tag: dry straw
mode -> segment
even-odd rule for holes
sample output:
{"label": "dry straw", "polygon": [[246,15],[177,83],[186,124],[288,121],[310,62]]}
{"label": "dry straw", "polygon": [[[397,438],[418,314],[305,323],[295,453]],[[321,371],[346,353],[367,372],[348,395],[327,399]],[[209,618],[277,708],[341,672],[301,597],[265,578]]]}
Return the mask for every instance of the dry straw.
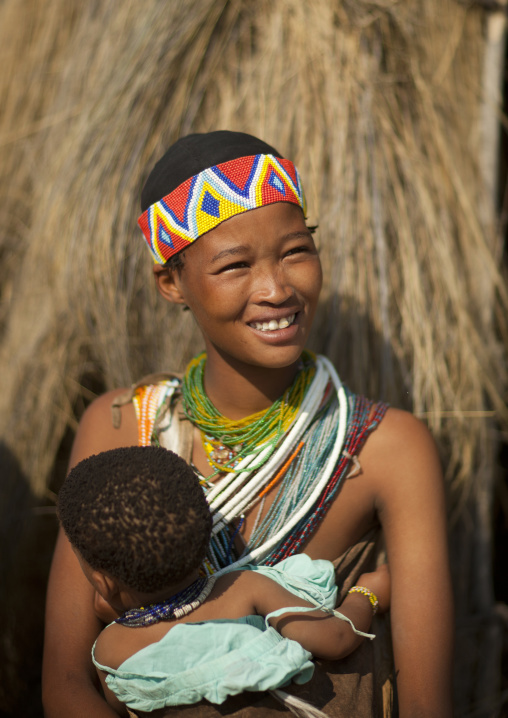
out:
{"label": "dry straw", "polygon": [[136,226],[139,190],[150,167],[169,143],[185,132],[229,128],[260,135],[298,163],[307,191],[311,222],[316,222],[326,278],[312,346],[328,354],[352,388],[414,411],[426,419],[441,445],[450,495],[451,514],[468,518],[481,534],[462,545],[460,581],[468,596],[463,611],[490,610],[490,592],[470,593],[489,550],[488,521],[494,463],[493,418],[506,427],[505,389],[506,365],[499,337],[507,337],[508,296],[498,271],[499,255],[494,227],[480,221],[480,207],[489,202],[478,168],[484,44],[482,12],[448,0],[343,0],[256,0],[129,0],[87,3],[65,0],[5,0],[0,6],[0,108],[0,193],[0,330],[1,334],[0,417],[2,438],[17,458],[35,493],[44,493],[66,428],[74,429],[88,386],[108,388],[127,385],[144,373],[170,367],[181,369],[200,341],[190,316],[173,310],[156,297],[150,277],[150,262]]}

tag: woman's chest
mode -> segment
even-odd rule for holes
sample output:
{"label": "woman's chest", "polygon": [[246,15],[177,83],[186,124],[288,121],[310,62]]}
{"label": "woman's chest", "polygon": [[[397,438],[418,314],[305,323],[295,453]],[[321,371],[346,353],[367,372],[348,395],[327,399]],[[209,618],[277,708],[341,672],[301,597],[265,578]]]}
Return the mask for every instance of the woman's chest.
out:
{"label": "woman's chest", "polygon": [[[370,486],[369,476],[362,471],[357,476],[344,477],[333,500],[316,528],[300,548],[314,558],[335,559],[368,531],[375,522],[374,499]],[[270,526],[279,524],[285,519],[282,514],[287,492],[297,492],[298,488],[294,483],[284,481],[284,475],[281,471],[279,475],[270,476],[264,484],[259,486],[246,507],[234,511],[234,492],[229,501],[233,507],[230,513],[230,522],[234,528],[238,528],[236,536],[237,549],[241,548],[238,543],[247,545],[270,530]],[[196,429],[194,433],[193,452],[193,464],[203,476],[210,476],[211,470],[201,439],[200,432]],[[222,477],[212,476],[210,485],[214,486]],[[285,518],[290,522],[295,516],[290,515]],[[320,479],[317,471],[316,482]]]}

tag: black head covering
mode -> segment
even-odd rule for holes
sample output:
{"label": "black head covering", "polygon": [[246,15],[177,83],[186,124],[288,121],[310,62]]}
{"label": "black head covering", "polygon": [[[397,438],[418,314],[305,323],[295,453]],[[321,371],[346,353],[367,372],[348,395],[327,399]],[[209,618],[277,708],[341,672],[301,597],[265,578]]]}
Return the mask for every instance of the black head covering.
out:
{"label": "black head covering", "polygon": [[141,194],[141,211],[144,212],[148,207],[162,199],[189,178],[208,168],[237,158],[260,154],[270,154],[279,158],[283,156],[264,141],[245,133],[220,130],[208,133],[191,134],[177,140],[156,164],[148,177]]}

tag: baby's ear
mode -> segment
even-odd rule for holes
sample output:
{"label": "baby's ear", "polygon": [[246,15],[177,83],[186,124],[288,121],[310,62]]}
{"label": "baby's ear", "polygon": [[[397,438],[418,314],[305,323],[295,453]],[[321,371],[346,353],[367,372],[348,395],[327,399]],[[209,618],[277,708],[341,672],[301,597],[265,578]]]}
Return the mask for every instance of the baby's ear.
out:
{"label": "baby's ear", "polygon": [[108,624],[117,619],[122,612],[116,609],[102,597],[96,589],[94,592],[94,600],[93,605],[95,614],[103,623]]}
{"label": "baby's ear", "polygon": [[153,269],[155,280],[159,293],[167,300],[173,303],[182,304],[186,304],[186,303],[181,290],[181,283],[179,279],[178,271],[160,264],[155,264]]}
{"label": "baby's ear", "polygon": [[121,588],[117,580],[106,574],[97,570],[93,570],[91,577],[91,582],[97,591],[108,604],[114,604],[116,598],[120,592]]}

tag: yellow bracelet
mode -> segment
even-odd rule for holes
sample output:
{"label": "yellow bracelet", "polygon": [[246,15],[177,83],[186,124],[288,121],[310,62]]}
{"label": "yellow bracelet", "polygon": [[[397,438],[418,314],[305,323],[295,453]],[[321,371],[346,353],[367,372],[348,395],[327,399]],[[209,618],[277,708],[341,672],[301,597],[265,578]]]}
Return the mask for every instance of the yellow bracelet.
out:
{"label": "yellow bracelet", "polygon": [[373,612],[373,615],[375,615],[377,611],[379,606],[379,602],[377,596],[371,591],[365,587],[357,585],[354,585],[348,592],[349,594],[354,593],[360,593],[366,596],[369,600],[371,604]]}

